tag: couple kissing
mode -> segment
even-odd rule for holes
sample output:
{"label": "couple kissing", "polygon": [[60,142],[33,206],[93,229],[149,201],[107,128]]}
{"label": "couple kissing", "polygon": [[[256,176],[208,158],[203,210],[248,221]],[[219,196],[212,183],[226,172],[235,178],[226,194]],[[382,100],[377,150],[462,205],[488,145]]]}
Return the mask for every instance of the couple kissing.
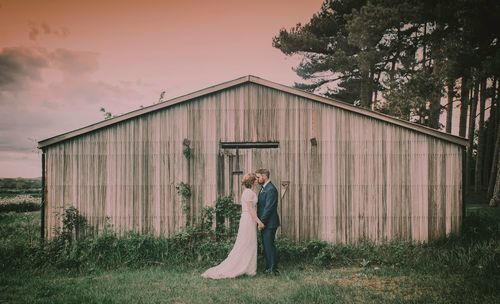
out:
{"label": "couple kissing", "polygon": [[[260,169],[253,173],[248,173],[243,177],[242,182],[244,189],[241,196],[242,211],[236,240],[227,258],[218,265],[209,269],[201,275],[205,278],[216,279],[233,278],[241,275],[245,275],[255,276],[257,269],[257,228],[260,232],[262,240],[264,257],[266,262],[265,274],[278,274],[277,261],[277,255],[275,243],[275,237],[276,231],[280,224],[279,217],[277,212],[278,198],[278,191],[274,185],[270,180],[270,171],[267,169]],[[257,188],[257,184],[261,185],[258,195],[256,194]]]}

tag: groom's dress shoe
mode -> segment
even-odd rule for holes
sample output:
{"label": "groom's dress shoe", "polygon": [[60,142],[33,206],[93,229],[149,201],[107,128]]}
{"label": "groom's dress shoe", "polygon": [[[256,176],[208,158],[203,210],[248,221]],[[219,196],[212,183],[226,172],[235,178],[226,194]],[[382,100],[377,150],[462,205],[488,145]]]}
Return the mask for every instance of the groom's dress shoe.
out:
{"label": "groom's dress shoe", "polygon": [[277,269],[266,269],[264,272],[265,275],[273,275],[277,276],[281,274],[280,273]]}

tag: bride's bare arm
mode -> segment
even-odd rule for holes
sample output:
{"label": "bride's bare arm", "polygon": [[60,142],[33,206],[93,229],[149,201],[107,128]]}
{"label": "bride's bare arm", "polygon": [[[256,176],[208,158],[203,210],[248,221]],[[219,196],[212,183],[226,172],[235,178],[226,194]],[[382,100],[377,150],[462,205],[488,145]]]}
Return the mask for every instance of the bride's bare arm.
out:
{"label": "bride's bare arm", "polygon": [[245,202],[245,204],[247,204],[248,209],[251,216],[254,221],[259,225],[264,225],[258,217],[257,218],[256,210],[252,202],[250,201]]}

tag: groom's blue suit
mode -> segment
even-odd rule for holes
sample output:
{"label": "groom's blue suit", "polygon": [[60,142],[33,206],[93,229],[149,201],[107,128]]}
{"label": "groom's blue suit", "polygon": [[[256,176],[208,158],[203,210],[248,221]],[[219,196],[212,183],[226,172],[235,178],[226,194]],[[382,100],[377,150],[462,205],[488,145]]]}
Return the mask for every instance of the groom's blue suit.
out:
{"label": "groom's blue suit", "polygon": [[261,232],[265,259],[266,261],[267,271],[273,272],[277,271],[277,262],[276,248],[274,243],[276,230],[279,227],[280,223],[277,211],[278,201],[278,192],[275,186],[270,182],[261,189],[258,197],[257,214],[259,219],[264,223],[265,227]]}

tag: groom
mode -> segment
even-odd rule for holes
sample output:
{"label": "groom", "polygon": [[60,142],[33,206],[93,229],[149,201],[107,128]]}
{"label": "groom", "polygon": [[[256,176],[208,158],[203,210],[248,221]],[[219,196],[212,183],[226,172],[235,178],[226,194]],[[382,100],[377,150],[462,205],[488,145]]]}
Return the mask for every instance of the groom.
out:
{"label": "groom", "polygon": [[277,275],[279,273],[277,267],[277,257],[275,243],[275,237],[276,231],[280,224],[280,223],[277,211],[278,197],[278,192],[275,186],[269,180],[270,173],[268,169],[258,169],[256,173],[258,183],[262,186],[258,196],[257,211],[257,216],[265,225],[264,229],[261,229],[261,233],[265,259],[267,268],[266,268],[265,273]]}

